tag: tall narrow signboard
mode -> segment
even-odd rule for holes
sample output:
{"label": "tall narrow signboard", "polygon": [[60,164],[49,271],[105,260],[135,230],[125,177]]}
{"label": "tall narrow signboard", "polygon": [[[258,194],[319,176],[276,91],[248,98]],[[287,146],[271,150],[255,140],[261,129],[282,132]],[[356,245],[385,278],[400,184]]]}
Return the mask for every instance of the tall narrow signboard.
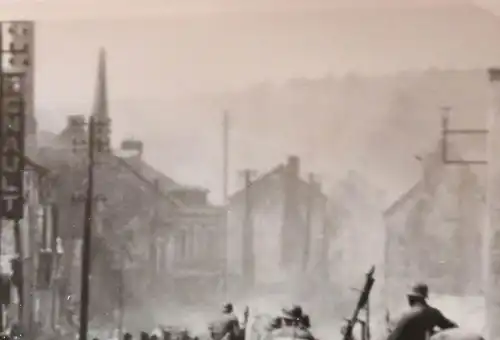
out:
{"label": "tall narrow signboard", "polygon": [[0,27],[1,54],[0,59],[0,116],[1,176],[1,209],[2,217],[7,220],[19,220],[23,217],[25,140],[25,93],[29,90],[26,85],[26,77],[31,70],[31,59],[32,48],[30,38],[33,33],[33,22],[1,22]]}

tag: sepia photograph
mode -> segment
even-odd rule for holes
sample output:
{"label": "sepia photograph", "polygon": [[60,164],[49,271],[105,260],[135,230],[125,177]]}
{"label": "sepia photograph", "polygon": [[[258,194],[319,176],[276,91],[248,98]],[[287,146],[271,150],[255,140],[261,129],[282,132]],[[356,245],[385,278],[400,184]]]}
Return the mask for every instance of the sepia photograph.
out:
{"label": "sepia photograph", "polygon": [[500,0],[0,0],[0,340],[500,340]]}

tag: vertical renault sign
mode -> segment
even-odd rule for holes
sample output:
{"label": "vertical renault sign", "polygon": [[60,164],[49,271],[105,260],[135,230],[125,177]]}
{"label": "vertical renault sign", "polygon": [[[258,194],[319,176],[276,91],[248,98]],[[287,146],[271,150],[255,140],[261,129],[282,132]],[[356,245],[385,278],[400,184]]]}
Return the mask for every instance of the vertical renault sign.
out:
{"label": "vertical renault sign", "polygon": [[1,155],[0,171],[2,182],[1,189],[1,216],[7,220],[19,220],[23,218],[25,139],[25,120],[26,96],[31,93],[31,82],[26,81],[32,70],[32,45],[31,40],[34,26],[32,22],[0,22],[0,44],[1,48],[0,59],[0,139]]}

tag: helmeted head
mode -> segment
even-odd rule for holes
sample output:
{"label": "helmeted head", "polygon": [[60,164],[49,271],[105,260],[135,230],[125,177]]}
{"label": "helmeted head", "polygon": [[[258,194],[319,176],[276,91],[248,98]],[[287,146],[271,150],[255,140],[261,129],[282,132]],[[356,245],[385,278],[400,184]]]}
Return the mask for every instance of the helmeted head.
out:
{"label": "helmeted head", "polygon": [[407,295],[410,304],[412,304],[416,302],[425,302],[427,299],[429,290],[427,284],[423,283],[418,283],[413,286],[411,290]]}
{"label": "helmeted head", "polygon": [[429,290],[428,285],[424,283],[416,283],[412,288],[409,294],[407,295],[409,296],[422,297],[420,298],[426,299],[428,298]]}
{"label": "helmeted head", "polygon": [[295,319],[298,318],[302,317],[303,313],[302,308],[300,305],[294,305],[289,309],[283,309],[284,314],[286,314]]}
{"label": "helmeted head", "polygon": [[283,318],[285,322],[286,323],[295,322],[299,320],[302,316],[303,315],[301,306],[297,305],[294,305],[290,308],[283,308],[282,310]]}
{"label": "helmeted head", "polygon": [[224,303],[222,307],[222,312],[228,314],[228,313],[232,313],[233,311],[233,304],[229,302],[225,303]]}

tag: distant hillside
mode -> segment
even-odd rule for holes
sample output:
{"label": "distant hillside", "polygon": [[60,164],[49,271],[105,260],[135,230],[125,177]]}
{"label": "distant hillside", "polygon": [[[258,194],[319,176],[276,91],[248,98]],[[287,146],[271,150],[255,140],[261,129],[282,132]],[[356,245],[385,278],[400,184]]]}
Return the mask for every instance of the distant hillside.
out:
{"label": "distant hillside", "polygon": [[[494,43],[500,35],[499,18],[477,7],[461,4],[432,8],[349,9],[282,13],[221,14],[214,16],[185,17],[167,20],[162,18],[55,22],[41,22],[37,34],[38,91],[37,99],[46,112],[76,112],[87,109],[85,94],[90,94],[94,84],[95,52],[100,44],[106,46],[109,52],[110,106],[112,111],[114,136],[134,135],[144,141],[149,162],[182,182],[198,184],[216,191],[221,187],[221,110],[228,109],[232,114],[231,147],[231,174],[247,166],[258,169],[268,169],[289,153],[298,153],[330,183],[349,167],[363,165],[361,170],[377,177],[373,181],[383,188],[398,191],[417,175],[418,165],[412,158],[438,130],[437,106],[457,101],[471,117],[484,111],[476,103],[484,103],[486,83],[483,71],[432,71],[374,77],[352,75],[341,78],[323,76],[329,72],[340,74],[352,69],[366,75],[394,73],[398,70],[423,69],[433,66],[444,69],[483,69],[500,62],[500,45]],[[406,127],[399,128],[402,119],[409,111],[414,118],[405,120]],[[248,90],[248,85],[265,79],[270,81]],[[231,187],[242,186],[241,180],[233,175]],[[194,97],[196,91],[220,94]],[[185,101],[172,99],[191,93]]]}
{"label": "distant hillside", "polygon": [[[297,152],[304,160],[304,167],[318,171],[329,185],[351,168],[357,169],[360,174],[389,194],[389,201],[413,184],[420,173],[420,166],[415,157],[434,148],[440,135],[441,106],[453,106],[451,124],[456,127],[475,128],[485,127],[490,95],[486,70],[457,71],[429,70],[424,72],[411,72],[383,77],[365,77],[353,75],[342,78],[328,77],[314,80],[302,79],[294,80],[280,86],[262,85],[241,93],[222,96],[212,100],[231,107],[235,123],[233,129],[233,162],[241,164],[251,160],[265,162],[266,156]],[[458,142],[460,154],[476,158],[484,157],[484,141],[471,138]]]}
{"label": "distant hillside", "polygon": [[[298,154],[303,160],[303,171],[316,171],[328,187],[337,179],[343,177],[347,171],[354,169],[376,187],[386,192],[388,204],[415,183],[420,173],[420,166],[415,156],[434,149],[440,134],[440,109],[444,104],[453,107],[451,124],[456,127],[485,128],[490,92],[486,70],[430,70],[421,72],[415,71],[387,76],[367,77],[353,74],[338,78],[330,76],[316,79],[294,79],[280,85],[265,83],[239,92],[192,97],[187,101],[170,102],[164,112],[175,112],[176,116],[166,116],[161,124],[143,119],[143,123],[150,127],[150,132],[139,137],[146,143],[146,160],[175,178],[215,189],[220,188],[221,108],[229,108],[231,119],[230,138],[232,189],[241,188],[242,180],[236,176],[237,171],[248,166],[261,171],[274,166],[277,160],[289,154]],[[484,158],[484,141],[470,138],[458,142],[458,149],[465,158]],[[150,107],[155,107],[155,102],[150,102]]]}

